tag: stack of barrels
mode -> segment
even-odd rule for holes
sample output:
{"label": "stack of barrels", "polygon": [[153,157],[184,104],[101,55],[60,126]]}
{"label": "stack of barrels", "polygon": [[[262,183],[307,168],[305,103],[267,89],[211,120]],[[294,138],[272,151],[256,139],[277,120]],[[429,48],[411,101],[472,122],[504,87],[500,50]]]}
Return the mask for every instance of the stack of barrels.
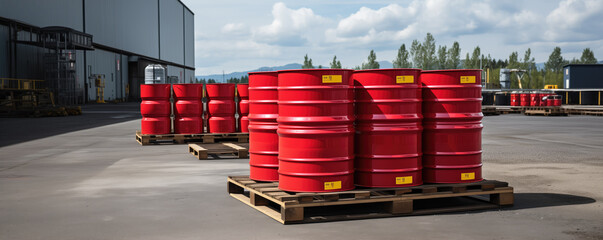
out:
{"label": "stack of barrels", "polygon": [[[202,84],[143,84],[141,88],[141,113],[142,117],[141,126],[141,134],[200,134],[205,132],[212,133],[232,133],[237,132],[236,125],[236,117],[238,114],[239,132],[247,132],[249,105],[247,89],[248,84],[238,84],[237,89],[238,100],[235,106],[235,84],[206,84],[205,90]],[[207,96],[206,109],[202,100],[204,95]]]}
{"label": "stack of barrels", "polygon": [[249,73],[250,178],[259,181],[278,181],[280,190],[296,192],[330,192],[350,190],[356,186],[371,187],[402,187],[419,185],[425,183],[460,183],[481,181],[481,133],[482,127],[480,70],[460,70],[422,71],[418,69],[389,69],[356,71],[340,69],[312,69]]}
{"label": "stack of barrels", "polygon": [[555,93],[548,91],[512,91],[510,97],[510,105],[513,106],[536,107],[539,106],[561,106],[562,99],[561,95],[556,95]]}

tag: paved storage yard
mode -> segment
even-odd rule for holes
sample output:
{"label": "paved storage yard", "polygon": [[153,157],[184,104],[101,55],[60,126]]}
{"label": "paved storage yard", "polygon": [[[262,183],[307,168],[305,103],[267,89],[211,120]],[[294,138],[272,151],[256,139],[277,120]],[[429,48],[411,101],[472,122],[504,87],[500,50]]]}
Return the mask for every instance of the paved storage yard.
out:
{"label": "paved storage yard", "polygon": [[508,181],[515,189],[515,206],[511,208],[462,213],[349,221],[285,226],[232,198],[226,192],[226,175],[248,175],[247,159],[200,161],[188,154],[186,145],[141,146],[135,141],[134,133],[139,127],[138,104],[117,105],[90,105],[85,107],[83,116],[52,118],[22,119],[0,119],[0,239],[276,239],[314,239],[318,237],[335,239],[603,239],[603,117],[578,116],[562,117],[527,117],[520,114],[484,117],[483,148],[484,178]]}

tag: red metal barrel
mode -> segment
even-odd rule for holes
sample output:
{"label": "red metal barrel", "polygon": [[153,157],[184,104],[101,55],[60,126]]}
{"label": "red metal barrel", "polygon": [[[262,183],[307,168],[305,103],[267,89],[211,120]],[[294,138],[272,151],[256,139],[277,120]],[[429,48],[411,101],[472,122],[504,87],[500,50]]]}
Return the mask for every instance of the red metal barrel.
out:
{"label": "red metal barrel", "polygon": [[540,106],[540,100],[541,96],[540,92],[536,91],[533,91],[530,95],[531,101],[530,106]]}
{"label": "red metal barrel", "polygon": [[389,187],[414,186],[422,184],[421,142],[421,133],[422,129],[421,120],[421,96],[420,69],[380,69],[355,71],[353,75],[355,90],[356,124],[355,147],[355,185],[370,187]]}
{"label": "red metal barrel", "polygon": [[562,104],[562,96],[560,95],[553,95],[551,96],[553,100],[552,105],[553,106],[561,106]]}
{"label": "red metal barrel", "polygon": [[481,133],[483,126],[481,122],[483,115],[481,111],[481,70],[439,70],[435,71],[424,71],[421,75],[421,80],[423,84],[423,113],[424,117],[423,126],[423,181],[431,183],[450,183],[473,182],[482,180],[481,167]]}
{"label": "red metal barrel", "polygon": [[249,121],[248,117],[249,111],[249,94],[248,87],[249,89],[249,84],[237,84],[237,94],[239,99],[238,104],[238,111],[239,117],[238,121],[239,125],[239,131],[242,132],[249,132],[248,129]]}
{"label": "red metal barrel", "polygon": [[279,156],[279,188],[286,191],[301,192],[329,192],[350,190],[354,188],[353,123],[354,119],[352,70],[332,69],[311,69],[309,70],[287,70],[278,72],[278,115]]}
{"label": "red metal barrel", "polygon": [[181,134],[197,134],[203,132],[203,123],[202,119],[203,109],[202,101],[201,103],[203,84],[173,84],[174,110],[174,133]]}
{"label": "red metal barrel", "polygon": [[530,94],[527,92],[521,92],[520,95],[520,106],[530,106],[531,101],[530,100]]}
{"label": "red metal barrel", "polygon": [[278,84],[278,76],[277,72],[251,72],[249,75],[249,124],[248,128],[249,132],[249,152],[250,178],[254,180],[263,181],[278,181],[278,138],[277,131],[278,125],[277,121],[278,113],[278,94],[277,90]]}
{"label": "red metal barrel", "polygon": [[235,112],[236,112],[234,99],[235,91],[235,84],[221,83],[214,84],[206,84],[206,94],[208,101],[207,105],[208,119],[208,132],[213,133],[231,133],[235,132]]}
{"label": "red metal barrel", "polygon": [[520,106],[520,100],[521,102],[520,95],[517,91],[513,91],[511,94],[511,100],[510,105],[513,106]]}
{"label": "red metal barrel", "polygon": [[142,117],[141,126],[141,134],[169,134],[171,131],[171,118],[170,120],[171,108],[170,98],[171,92],[171,88],[169,84],[146,84],[140,86],[141,92],[141,109],[140,109]]}

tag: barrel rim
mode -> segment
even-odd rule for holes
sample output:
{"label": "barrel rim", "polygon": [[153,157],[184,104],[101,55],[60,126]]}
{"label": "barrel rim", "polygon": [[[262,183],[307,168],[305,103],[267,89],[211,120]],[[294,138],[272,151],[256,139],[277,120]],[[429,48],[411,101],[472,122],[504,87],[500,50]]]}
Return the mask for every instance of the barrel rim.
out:
{"label": "barrel rim", "polygon": [[206,83],[206,85],[230,85],[235,86],[235,83]]}
{"label": "barrel rim", "polygon": [[250,75],[265,74],[274,74],[279,72],[277,71],[258,71],[254,72],[249,72],[246,74]]}
{"label": "barrel rim", "polygon": [[457,72],[474,71],[484,71],[481,69],[441,69],[439,70],[423,70],[422,73],[432,73],[449,72]]}
{"label": "barrel rim", "polygon": [[276,72],[279,73],[283,73],[300,72],[321,72],[338,71],[349,72],[353,73],[355,71],[352,69],[289,69],[285,70],[280,70]]}
{"label": "barrel rim", "polygon": [[360,72],[358,73],[367,72],[374,72],[391,71],[413,71],[418,70],[419,72],[420,73],[424,71],[424,70],[417,68],[387,68],[383,69],[368,69],[358,70],[354,70],[354,73]]}

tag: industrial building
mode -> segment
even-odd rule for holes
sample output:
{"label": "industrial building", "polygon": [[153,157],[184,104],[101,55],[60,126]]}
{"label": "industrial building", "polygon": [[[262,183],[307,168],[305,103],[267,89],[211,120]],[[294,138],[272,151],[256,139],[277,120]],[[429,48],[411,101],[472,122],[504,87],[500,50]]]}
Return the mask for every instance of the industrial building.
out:
{"label": "industrial building", "polygon": [[568,89],[603,89],[603,64],[570,64],[563,67],[563,88]]}
{"label": "industrial building", "polygon": [[44,87],[53,91],[55,100],[62,104],[79,104],[92,101],[126,101],[139,99],[139,86],[144,83],[144,68],[150,64],[159,64],[166,69],[168,83],[188,83],[194,81],[194,13],[178,0],[107,0],[103,1],[75,0],[40,1],[32,0],[0,0],[0,76],[3,88],[11,88],[15,89]]}

